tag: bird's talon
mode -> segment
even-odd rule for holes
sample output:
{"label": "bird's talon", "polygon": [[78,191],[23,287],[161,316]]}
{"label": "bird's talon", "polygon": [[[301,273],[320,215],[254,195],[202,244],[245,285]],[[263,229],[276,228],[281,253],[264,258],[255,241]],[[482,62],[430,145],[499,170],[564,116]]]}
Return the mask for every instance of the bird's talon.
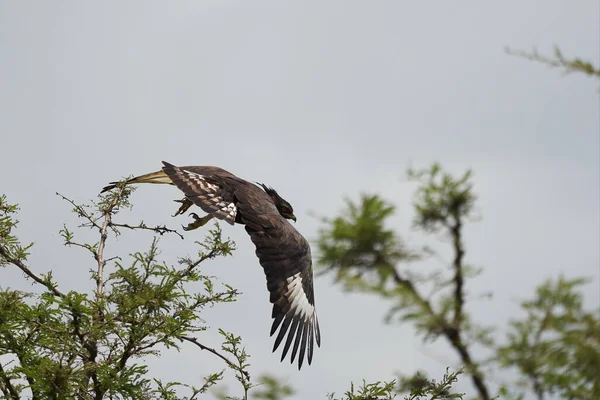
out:
{"label": "bird's talon", "polygon": [[173,216],[173,217],[184,214],[193,204],[193,202],[187,198],[184,198],[180,200],[174,200],[174,202],[182,203],[181,204],[181,205],[174,215]]}
{"label": "bird's talon", "polygon": [[186,231],[188,231],[196,229],[203,226],[207,223],[213,218],[213,214],[209,214],[201,218],[195,213],[190,213],[189,216],[193,217],[194,221],[187,225],[187,227],[183,228]]}

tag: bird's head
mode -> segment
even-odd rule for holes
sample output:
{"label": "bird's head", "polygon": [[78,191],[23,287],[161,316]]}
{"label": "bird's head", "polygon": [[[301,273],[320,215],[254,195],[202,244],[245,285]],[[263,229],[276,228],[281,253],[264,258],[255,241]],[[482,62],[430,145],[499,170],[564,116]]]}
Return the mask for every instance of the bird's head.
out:
{"label": "bird's head", "polygon": [[259,184],[272,199],[281,216],[287,219],[290,219],[296,222],[296,218],[293,212],[293,207],[284,199],[271,187],[268,187],[260,182]]}

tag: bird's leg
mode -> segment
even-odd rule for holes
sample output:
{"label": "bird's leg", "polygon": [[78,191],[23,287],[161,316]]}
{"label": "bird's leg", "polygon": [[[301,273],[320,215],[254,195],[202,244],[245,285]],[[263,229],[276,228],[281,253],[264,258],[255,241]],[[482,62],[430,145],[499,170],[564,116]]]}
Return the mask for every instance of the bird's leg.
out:
{"label": "bird's leg", "polygon": [[205,216],[201,218],[196,214],[194,213],[189,214],[194,218],[194,222],[191,223],[186,226],[188,227],[183,227],[183,230],[186,231],[194,230],[200,227],[205,225],[207,223],[213,218],[213,214],[208,214]]}
{"label": "bird's leg", "polygon": [[187,211],[193,204],[191,200],[186,197],[180,200],[174,200],[174,201],[182,204],[175,214],[174,213],[173,217],[180,215],[181,215]]}

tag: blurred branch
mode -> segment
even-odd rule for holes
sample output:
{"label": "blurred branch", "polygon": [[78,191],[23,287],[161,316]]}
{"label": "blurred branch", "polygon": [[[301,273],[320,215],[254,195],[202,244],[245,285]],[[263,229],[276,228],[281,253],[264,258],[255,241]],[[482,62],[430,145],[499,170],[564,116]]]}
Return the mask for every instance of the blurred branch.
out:
{"label": "blurred branch", "polygon": [[600,79],[600,68],[596,67],[590,62],[584,61],[578,58],[568,59],[564,57],[558,46],[554,46],[554,55],[551,57],[539,54],[536,48],[534,47],[531,52],[527,52],[519,50],[514,50],[507,47],[505,49],[506,53],[532,61],[539,62],[554,68],[563,68],[565,75],[574,72],[580,72]]}
{"label": "blurred branch", "polygon": [[452,385],[458,381],[458,376],[463,373],[463,369],[453,372],[449,372],[449,368],[446,368],[446,372],[438,383],[435,379],[429,379],[425,374],[418,372],[410,377],[400,377],[400,381],[397,390],[399,393],[408,392],[410,393],[403,398],[406,400],[416,400],[424,398],[428,400],[447,399],[463,399],[464,393],[452,393]]}

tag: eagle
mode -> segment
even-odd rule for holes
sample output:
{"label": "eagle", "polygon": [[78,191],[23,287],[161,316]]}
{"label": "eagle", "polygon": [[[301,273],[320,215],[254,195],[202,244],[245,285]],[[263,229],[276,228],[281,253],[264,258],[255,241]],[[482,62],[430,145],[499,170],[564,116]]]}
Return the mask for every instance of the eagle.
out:
{"label": "eagle", "polygon": [[[273,306],[270,337],[279,329],[272,351],[276,351],[285,338],[281,361],[285,359],[288,352],[292,347],[290,362],[298,355],[298,369],[301,369],[306,353],[309,366],[313,358],[314,341],[320,347],[320,330],[315,307],[311,251],[308,241],[292,226],[288,220],[296,221],[292,206],[278,194],[276,190],[263,184],[249,182],[221,168],[213,166],[185,166],[179,167],[164,161],[161,170],[125,180],[125,185],[146,183],[175,185],[186,197],[176,201],[182,204],[173,216],[182,215],[193,205],[200,207],[207,215],[201,218],[195,213],[189,214],[195,220],[182,229],[189,231],[203,226],[213,218],[223,220],[232,225],[243,224],[256,248],[256,254],[266,276],[267,286]],[[115,188],[120,182],[112,182],[103,188],[102,193]]]}

